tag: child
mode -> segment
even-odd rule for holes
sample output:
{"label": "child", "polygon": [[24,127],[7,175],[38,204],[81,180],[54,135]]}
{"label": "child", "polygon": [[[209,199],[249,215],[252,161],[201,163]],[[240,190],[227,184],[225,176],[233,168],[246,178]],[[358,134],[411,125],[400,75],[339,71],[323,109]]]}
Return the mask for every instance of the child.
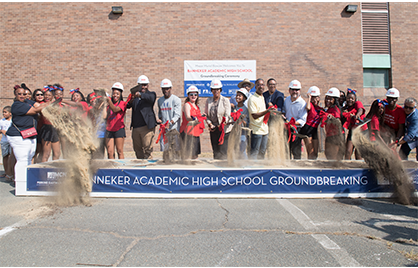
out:
{"label": "child", "polygon": [[127,107],[127,102],[123,101],[122,93],[123,91],[123,85],[117,81],[112,87],[112,98],[107,98],[108,108],[108,113],[106,131],[106,147],[108,154],[108,159],[115,159],[115,147],[118,154],[118,159],[124,159],[124,154],[123,150],[124,144],[124,140],[126,136],[125,130],[124,119]]}
{"label": "child", "polygon": [[5,176],[8,181],[13,181],[13,160],[11,155],[12,151],[11,147],[8,141],[7,140],[6,133],[11,124],[11,120],[12,116],[11,111],[11,106],[7,106],[3,108],[3,117],[4,117],[0,122],[0,130],[3,135],[1,141],[0,141],[3,159],[3,164],[5,172]]}
{"label": "child", "polygon": [[321,120],[320,113],[323,109],[323,108],[319,106],[320,98],[320,90],[317,86],[313,86],[308,89],[307,97],[308,95],[308,100],[306,105],[306,109],[308,113],[306,122],[299,132],[301,134],[307,135],[309,137],[304,139],[308,156],[308,159],[317,159],[318,155],[319,142],[318,135],[318,127]]}
{"label": "child", "polygon": [[[248,91],[244,88],[240,88],[240,89],[236,91],[236,96],[235,98],[237,102],[237,106],[234,107],[234,112],[238,111],[238,110],[242,109],[241,115],[245,115],[243,122],[243,127],[248,127],[249,125],[249,113],[248,109],[244,104],[247,99],[249,94]],[[240,152],[241,152],[244,159],[247,159],[246,149],[247,147],[247,139],[246,130],[242,130],[241,136],[240,147]]]}

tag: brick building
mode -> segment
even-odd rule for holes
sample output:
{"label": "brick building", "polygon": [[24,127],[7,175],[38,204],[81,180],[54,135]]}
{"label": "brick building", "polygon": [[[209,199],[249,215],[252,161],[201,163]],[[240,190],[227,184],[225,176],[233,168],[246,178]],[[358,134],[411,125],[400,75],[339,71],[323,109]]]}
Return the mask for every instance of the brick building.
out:
{"label": "brick building", "polygon": [[[304,91],[314,84],[324,92],[330,87],[335,86],[345,91],[347,87],[357,89],[360,100],[367,105],[375,98],[382,98],[388,87],[397,87],[401,93],[400,103],[408,96],[417,96],[418,74],[418,19],[415,15],[418,3],[331,3],[172,3],[1,3],[1,63],[0,94],[2,107],[12,102],[14,85],[25,82],[30,89],[40,88],[48,84],[59,82],[65,87],[67,97],[69,89],[79,87],[86,95],[94,88],[110,88],[114,82],[119,81],[128,89],[134,86],[139,75],[144,74],[150,78],[150,88],[162,96],[159,84],[164,77],[173,81],[174,94],[183,97],[183,60],[257,60],[257,77],[266,78],[274,77],[277,81],[278,89],[288,95],[287,86],[292,79],[300,80]],[[123,6],[123,15],[111,13],[112,6]],[[357,5],[356,12],[347,11],[347,5]],[[211,150],[205,134],[204,151]],[[125,148],[131,150],[129,131]],[[130,114],[128,110],[126,124],[130,125]]]}

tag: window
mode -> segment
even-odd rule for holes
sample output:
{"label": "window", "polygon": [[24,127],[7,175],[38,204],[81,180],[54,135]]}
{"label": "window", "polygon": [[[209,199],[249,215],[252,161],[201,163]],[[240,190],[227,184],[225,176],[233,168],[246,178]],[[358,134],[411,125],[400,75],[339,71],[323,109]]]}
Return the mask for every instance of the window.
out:
{"label": "window", "polygon": [[363,87],[366,88],[384,88],[388,89],[389,87],[389,73],[390,69],[378,68],[364,68],[363,71]]}

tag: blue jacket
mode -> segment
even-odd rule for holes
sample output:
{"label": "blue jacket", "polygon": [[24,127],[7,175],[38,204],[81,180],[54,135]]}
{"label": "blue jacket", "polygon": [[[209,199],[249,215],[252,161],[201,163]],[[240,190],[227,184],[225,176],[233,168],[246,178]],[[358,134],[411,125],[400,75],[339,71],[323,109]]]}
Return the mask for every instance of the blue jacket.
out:
{"label": "blue jacket", "polygon": [[405,133],[404,140],[407,142],[413,141],[417,139],[418,137],[418,112],[416,108],[415,108],[413,112],[406,117],[405,126]]}
{"label": "blue jacket", "polygon": [[284,94],[281,92],[277,90],[271,95],[270,94],[268,90],[267,91],[263,93],[264,101],[265,99],[266,108],[268,108],[268,104],[270,101],[273,105],[277,105],[278,109],[278,111],[283,112],[284,112]]}

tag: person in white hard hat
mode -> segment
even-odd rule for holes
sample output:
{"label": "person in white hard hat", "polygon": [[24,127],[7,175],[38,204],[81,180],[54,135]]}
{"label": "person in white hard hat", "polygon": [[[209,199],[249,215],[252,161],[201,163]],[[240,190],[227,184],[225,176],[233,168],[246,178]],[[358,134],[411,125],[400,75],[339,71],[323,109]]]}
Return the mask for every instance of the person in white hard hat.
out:
{"label": "person in white hard hat", "polygon": [[[244,80],[237,84],[238,88],[244,88],[246,89],[248,93],[248,97],[246,101],[244,103],[245,106],[247,106],[247,102],[249,97],[250,97],[251,93],[250,92],[252,88],[253,88],[255,84],[251,82],[248,78],[245,78]],[[230,97],[231,109],[232,109],[238,104],[236,100],[236,92]]]}
{"label": "person in white hard hat", "polygon": [[264,116],[271,111],[276,109],[272,108],[270,110],[266,108],[266,106],[263,95],[264,89],[264,80],[260,78],[255,81],[256,92],[249,98],[248,102],[248,106],[250,121],[249,127],[252,131],[251,136],[251,146],[250,159],[264,159],[266,154],[268,139],[269,129],[267,123],[264,123]]}
{"label": "person in white hard hat", "polygon": [[307,93],[308,99],[306,106],[307,114],[307,119],[305,125],[300,129],[299,133],[308,136],[308,138],[305,138],[304,141],[306,148],[308,159],[313,159],[313,160],[317,159],[318,155],[319,142],[318,135],[318,127],[320,123],[321,118],[319,113],[324,109],[319,106],[320,98],[320,90],[317,86],[313,86],[309,88]]}
{"label": "person in white hard hat", "polygon": [[342,118],[342,111],[339,102],[340,95],[340,91],[335,87],[331,87],[325,95],[325,111],[327,114],[328,119],[326,121],[325,129],[326,133],[325,146],[325,155],[328,160],[342,160],[345,152],[344,147],[344,137],[342,131],[342,127],[340,119]]}
{"label": "person in white hard hat", "polygon": [[[249,126],[249,113],[248,109],[244,104],[244,103],[248,98],[249,93],[248,92],[246,88],[240,88],[236,93],[236,99],[237,105],[231,110],[234,112],[238,112],[241,108],[241,115],[244,115],[244,121],[243,119],[244,124],[243,126],[248,128]],[[242,129],[240,145],[239,147],[242,158],[247,159],[247,155],[246,151],[247,147],[247,138],[246,131]]]}
{"label": "person in white hard hat", "polygon": [[399,90],[395,88],[391,88],[387,91],[386,96],[387,104],[385,108],[385,113],[384,122],[385,128],[382,128],[382,137],[388,145],[393,141],[398,141],[404,135],[405,123],[405,117],[406,119],[405,113],[401,106],[397,104],[397,101],[400,96]]}
{"label": "person in white hard hat", "polygon": [[201,153],[200,136],[202,134],[205,127],[204,122],[204,117],[202,117],[200,109],[198,105],[199,99],[199,91],[196,86],[192,85],[187,90],[187,97],[183,106],[182,113],[182,121],[180,129],[180,136],[182,140],[182,159],[197,159],[199,154]]}
{"label": "person in white hard hat", "polygon": [[[172,82],[168,79],[163,79],[161,82],[161,88],[163,95],[157,102],[158,108],[158,115],[157,124],[165,124],[168,120],[168,126],[166,127],[166,131],[175,130],[179,132],[180,128],[181,108],[181,102],[180,98],[172,94]],[[176,148],[176,152],[180,150],[180,144],[177,136],[166,136],[166,140],[167,144],[171,144],[173,142],[169,139],[174,138],[174,143]],[[164,141],[162,134],[159,142],[161,151],[167,150]]]}
{"label": "person in white hard hat", "polygon": [[268,90],[263,93],[263,96],[265,100],[266,106],[267,108],[273,106],[277,106],[277,111],[281,112],[283,111],[284,103],[284,94],[276,89],[277,81],[273,78],[271,78],[267,80],[267,84]]}
{"label": "person in white hard hat", "polygon": [[[284,106],[284,111],[286,119],[290,121],[293,117],[295,120],[295,124],[298,131],[305,125],[307,118],[306,102],[303,99],[300,92],[301,88],[301,83],[297,80],[292,80],[289,85],[289,96],[285,99]],[[295,140],[289,142],[289,147],[290,159],[297,159],[301,159],[301,141],[302,141],[299,137],[295,137]]]}
{"label": "person in white hard hat", "polygon": [[[221,95],[222,88],[222,84],[220,80],[215,79],[211,81],[211,90],[213,97],[207,98],[205,108],[205,113],[207,117],[206,123],[207,122],[210,132],[210,139],[213,151],[213,155],[214,159],[226,159],[227,157],[228,140],[229,134],[232,129],[233,125],[229,124],[233,121],[231,117],[231,106],[228,99]],[[223,143],[221,138],[222,132],[224,132],[224,136]],[[222,124],[224,116],[226,121]],[[222,131],[222,126],[224,127]]]}
{"label": "person in white hard hat", "polygon": [[127,102],[123,101],[123,96],[122,94],[124,89],[122,84],[119,82],[115,82],[112,87],[112,94],[111,98],[107,98],[108,108],[107,112],[108,114],[106,128],[106,147],[108,154],[108,159],[115,159],[115,146],[118,155],[118,159],[124,159],[124,154],[123,150],[124,146],[124,141],[126,136],[124,120],[125,115],[127,107]]}
{"label": "person in white hard hat", "polygon": [[138,79],[138,85],[131,89],[132,100],[129,101],[127,108],[132,108],[132,118],[131,122],[133,146],[137,159],[152,159],[153,145],[152,144],[155,132],[155,128],[157,124],[153,107],[156,101],[156,93],[152,91],[149,91],[149,78],[142,74]]}

